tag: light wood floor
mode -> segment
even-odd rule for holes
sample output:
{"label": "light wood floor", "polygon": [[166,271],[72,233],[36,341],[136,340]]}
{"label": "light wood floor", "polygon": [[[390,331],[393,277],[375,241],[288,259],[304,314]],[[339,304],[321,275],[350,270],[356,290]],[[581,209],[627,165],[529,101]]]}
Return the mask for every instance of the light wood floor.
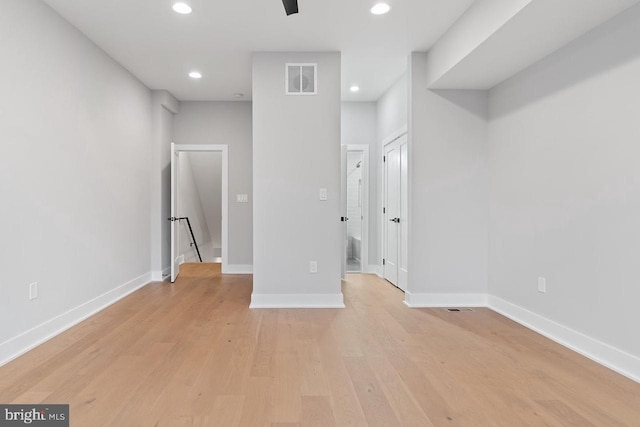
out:
{"label": "light wood floor", "polygon": [[636,426],[640,426],[640,386],[488,310],[452,313],[439,309],[406,309],[401,292],[374,276],[352,275],[343,286],[347,308],[343,310],[249,310],[251,276],[220,276],[218,265],[187,265],[176,284],[152,284],[0,369],[0,403],[70,403],[73,426],[333,426]]}

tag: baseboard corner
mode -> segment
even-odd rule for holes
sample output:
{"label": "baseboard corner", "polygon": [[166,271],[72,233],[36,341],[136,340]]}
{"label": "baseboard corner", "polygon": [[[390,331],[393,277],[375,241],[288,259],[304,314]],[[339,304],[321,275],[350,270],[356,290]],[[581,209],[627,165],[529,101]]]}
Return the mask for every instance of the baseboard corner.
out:
{"label": "baseboard corner", "polygon": [[160,271],[152,271],[151,274],[151,282],[160,282],[164,281],[168,279],[171,271],[170,267],[167,267]]}
{"label": "baseboard corner", "polygon": [[374,264],[369,264],[365,266],[365,270],[364,273],[367,274],[374,274],[382,278],[382,267]]}

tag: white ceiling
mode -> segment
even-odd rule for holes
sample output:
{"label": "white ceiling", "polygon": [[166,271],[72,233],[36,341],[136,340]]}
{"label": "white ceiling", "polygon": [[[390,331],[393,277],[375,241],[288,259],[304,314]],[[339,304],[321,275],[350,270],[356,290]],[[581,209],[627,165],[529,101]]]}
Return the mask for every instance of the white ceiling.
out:
{"label": "white ceiling", "polygon": [[[374,16],[368,10],[378,0],[299,0],[301,14],[286,17],[281,0],[191,0],[194,12],[190,15],[178,15],[172,9],[173,0],[44,0],[53,8],[152,89],[166,89],[182,100],[234,100],[233,93],[242,92],[247,100],[251,98],[251,51],[342,51],[343,99],[354,101],[375,101],[406,70],[406,58],[411,51],[424,51],[431,47],[437,40],[470,5],[474,0],[386,0],[393,7],[388,15]],[[199,81],[188,79],[187,73],[196,68],[205,76]],[[362,90],[355,96],[347,90],[353,84],[358,84]]]}
{"label": "white ceiling", "polygon": [[428,87],[444,89],[452,88],[459,89],[489,89],[528,67],[594,28],[639,2],[638,0],[532,0],[485,40],[476,40],[476,48]]}

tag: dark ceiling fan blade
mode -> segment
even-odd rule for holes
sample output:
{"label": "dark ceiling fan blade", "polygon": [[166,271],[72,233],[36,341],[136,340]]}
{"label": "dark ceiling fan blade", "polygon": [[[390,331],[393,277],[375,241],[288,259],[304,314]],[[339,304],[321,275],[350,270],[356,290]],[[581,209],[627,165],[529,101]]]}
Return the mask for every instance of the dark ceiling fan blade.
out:
{"label": "dark ceiling fan blade", "polygon": [[298,7],[298,0],[283,0],[283,3],[287,16],[294,14],[296,14],[299,12]]}

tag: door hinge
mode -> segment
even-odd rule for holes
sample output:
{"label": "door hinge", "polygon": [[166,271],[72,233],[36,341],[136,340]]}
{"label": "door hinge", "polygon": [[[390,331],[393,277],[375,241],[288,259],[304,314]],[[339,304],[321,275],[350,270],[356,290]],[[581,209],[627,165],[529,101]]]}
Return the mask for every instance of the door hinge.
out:
{"label": "door hinge", "polygon": [[386,214],[386,207],[383,207],[383,214]]}
{"label": "door hinge", "polygon": [[384,258],[382,261],[383,267],[386,263],[386,261]]}
{"label": "door hinge", "polygon": [[386,156],[383,156],[383,162],[386,162]]}

